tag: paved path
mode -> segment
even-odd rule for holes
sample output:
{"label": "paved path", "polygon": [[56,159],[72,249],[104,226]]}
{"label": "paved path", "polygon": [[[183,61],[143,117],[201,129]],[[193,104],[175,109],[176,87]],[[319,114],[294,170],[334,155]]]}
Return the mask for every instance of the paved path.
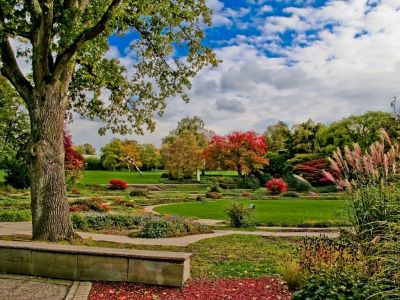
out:
{"label": "paved path", "polygon": [[[91,238],[97,241],[102,241],[131,244],[144,245],[175,246],[186,246],[199,241],[205,239],[229,235],[233,234],[252,235],[268,237],[292,237],[315,236],[319,236],[323,234],[329,237],[338,237],[338,232],[298,231],[251,231],[218,230],[215,230],[213,233],[194,235],[172,238],[149,239],[141,238],[132,238],[120,235],[112,235],[84,232],[78,232],[79,235],[84,238]],[[31,223],[27,222],[8,222],[6,223],[0,223],[0,235],[31,235]]]}
{"label": "paved path", "polygon": [[[27,299],[32,300],[62,300],[66,298],[72,283],[72,281],[41,278],[26,276],[2,274],[0,277],[0,300],[23,300]],[[81,298],[81,300],[86,299],[87,298]]]}

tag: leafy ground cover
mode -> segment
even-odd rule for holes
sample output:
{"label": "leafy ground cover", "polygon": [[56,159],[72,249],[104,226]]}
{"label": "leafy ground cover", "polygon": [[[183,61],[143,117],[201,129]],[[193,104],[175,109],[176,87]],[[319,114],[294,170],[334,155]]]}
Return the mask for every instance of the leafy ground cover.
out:
{"label": "leafy ground cover", "polygon": [[241,203],[247,207],[251,204],[255,204],[254,216],[256,224],[268,225],[291,226],[314,226],[343,225],[347,223],[345,211],[346,204],[344,200],[319,200],[300,198],[294,199],[282,198],[278,200],[251,200],[247,199],[237,200],[226,199],[203,202],[183,203],[179,203],[158,207],[154,210],[162,214],[222,220],[226,219],[225,211],[234,201]]}
{"label": "leafy ground cover", "polygon": [[196,299],[200,300],[219,299],[234,299],[239,300],[254,299],[277,300],[275,299],[287,300],[291,299],[291,295],[284,283],[280,280],[276,278],[249,278],[245,279],[225,279],[201,281],[195,280],[188,282],[183,289],[168,287],[149,286],[131,283],[103,283],[95,282],[93,284],[89,299],[93,300],[102,299],[131,299],[152,300],[156,299],[163,300],[189,300]]}

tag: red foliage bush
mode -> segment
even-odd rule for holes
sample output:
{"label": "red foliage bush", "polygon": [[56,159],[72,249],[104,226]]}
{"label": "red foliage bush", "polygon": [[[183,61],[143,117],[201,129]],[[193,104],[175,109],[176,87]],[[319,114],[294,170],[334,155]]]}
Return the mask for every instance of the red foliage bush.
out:
{"label": "red foliage bush", "polygon": [[330,171],[331,169],[329,161],[327,158],[320,158],[300,163],[295,165],[293,169],[294,173],[301,176],[305,179],[312,184],[324,183],[328,181],[323,174],[323,171]]}
{"label": "red foliage bush", "polygon": [[266,183],[266,187],[271,193],[276,195],[285,192],[287,189],[287,185],[283,179],[279,178],[275,178],[270,180]]}
{"label": "red foliage bush", "polygon": [[120,179],[111,179],[109,182],[109,189],[114,190],[126,190],[128,188],[128,184],[124,181]]}

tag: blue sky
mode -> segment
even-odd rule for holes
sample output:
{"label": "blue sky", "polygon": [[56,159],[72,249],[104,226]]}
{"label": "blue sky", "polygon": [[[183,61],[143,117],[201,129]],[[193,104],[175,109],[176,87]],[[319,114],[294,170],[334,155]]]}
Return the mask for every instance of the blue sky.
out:
{"label": "blue sky", "polygon": [[[156,132],[139,136],[129,136],[142,142],[150,142],[159,145],[161,140],[176,124],[183,117],[197,115],[204,119],[207,126],[222,135],[234,130],[254,130],[261,132],[269,125],[281,119],[291,125],[311,118],[317,121],[330,122],[352,114],[358,114],[370,110],[389,110],[389,103],[394,96],[400,94],[400,0],[236,0],[207,0],[208,5],[214,10],[213,26],[207,29],[205,42],[212,47],[223,62],[217,69],[205,69],[193,79],[193,87],[190,92],[191,102],[185,105],[179,98],[170,99],[164,117],[158,120]],[[99,124],[79,120],[70,126],[76,144],[89,142],[99,148],[113,136],[98,137],[93,134]],[[122,38],[111,38],[110,56],[120,58],[128,69],[134,60],[129,51],[129,45],[132,35]]]}

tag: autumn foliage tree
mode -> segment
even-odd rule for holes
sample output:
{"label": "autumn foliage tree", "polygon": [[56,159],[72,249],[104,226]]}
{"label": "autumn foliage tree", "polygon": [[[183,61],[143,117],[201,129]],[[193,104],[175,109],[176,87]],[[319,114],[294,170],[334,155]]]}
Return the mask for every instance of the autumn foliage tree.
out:
{"label": "autumn foliage tree", "polygon": [[267,145],[264,136],[258,135],[252,131],[246,132],[234,132],[226,136],[214,136],[203,153],[206,160],[206,163],[209,168],[230,169],[235,169],[239,175],[254,173],[257,170],[268,164],[268,160],[264,157],[267,151]]}
{"label": "autumn foliage tree", "polygon": [[65,156],[64,159],[64,164],[66,181],[69,183],[75,183],[79,180],[81,172],[84,166],[84,159],[82,154],[75,150],[73,146],[71,134],[64,128],[64,137],[63,139]]}
{"label": "autumn foliage tree", "polygon": [[192,133],[187,132],[183,132],[175,137],[171,142],[164,144],[162,148],[161,153],[163,160],[164,168],[168,171],[172,178],[177,179],[191,178],[194,174],[202,165],[202,156],[201,158],[202,149],[199,145],[195,135]]}
{"label": "autumn foliage tree", "polygon": [[140,158],[140,149],[139,144],[135,141],[131,140],[127,140],[113,139],[110,143],[106,144],[102,149],[103,153],[101,159],[104,167],[115,170],[117,168],[127,168],[130,172],[133,167],[140,172],[140,168],[142,165]]}

